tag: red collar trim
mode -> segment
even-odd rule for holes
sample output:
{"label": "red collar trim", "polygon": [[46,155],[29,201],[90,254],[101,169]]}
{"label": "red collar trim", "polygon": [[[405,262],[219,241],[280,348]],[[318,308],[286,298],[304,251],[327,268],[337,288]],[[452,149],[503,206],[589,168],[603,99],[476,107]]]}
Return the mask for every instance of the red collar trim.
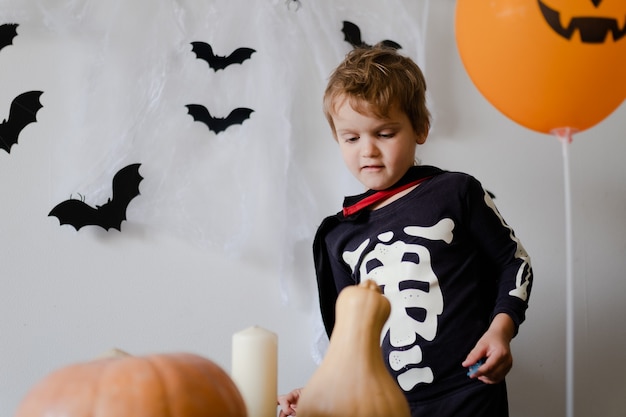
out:
{"label": "red collar trim", "polygon": [[432,178],[429,176],[408,183],[392,189],[384,190],[376,192],[373,194],[366,197],[354,204],[350,206],[344,207],[342,211],[344,216],[347,217],[356,213],[378,202],[388,198],[400,192],[416,185],[430,178]]}

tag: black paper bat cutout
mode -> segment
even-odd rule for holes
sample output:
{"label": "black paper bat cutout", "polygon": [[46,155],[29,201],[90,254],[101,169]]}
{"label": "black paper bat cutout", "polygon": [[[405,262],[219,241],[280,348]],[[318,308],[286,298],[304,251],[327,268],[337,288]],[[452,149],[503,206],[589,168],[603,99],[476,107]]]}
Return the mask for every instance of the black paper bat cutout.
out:
{"label": "black paper bat cutout", "polygon": [[121,222],[126,219],[126,210],[131,200],[139,194],[139,184],[143,178],[139,173],[139,168],[141,164],[136,163],[126,166],[117,172],[113,178],[112,183],[112,197],[104,204],[93,208],[81,200],[71,198],[60,203],[51,210],[48,216],[54,216],[59,219],[60,225],[69,224],[73,226],[77,231],[84,226],[89,225],[94,225],[99,226],[107,230],[114,228],[121,232]]}
{"label": "black paper bat cutout", "polygon": [[[361,47],[371,47],[371,45],[367,44],[362,40],[360,28],[355,24],[351,22],[347,21],[343,21],[343,26],[342,31],[344,35],[344,40],[351,44],[354,48]],[[384,40],[380,42],[380,43],[387,47],[395,49],[401,49],[401,46],[397,43],[393,41],[389,40]]]}
{"label": "black paper bat cutout", "polygon": [[208,43],[202,42],[192,42],[191,45],[193,46],[192,50],[196,55],[197,58],[206,61],[209,65],[212,68],[217,72],[218,70],[223,69],[232,64],[242,64],[245,60],[249,59],[256,50],[249,48],[239,48],[234,51],[228,56],[219,56],[214,54],[212,48]]}
{"label": "black paper bat cutout", "polygon": [[14,98],[10,107],[9,117],[0,124],[0,147],[9,153],[12,146],[17,143],[21,131],[29,124],[36,121],[37,111],[43,107],[39,100],[43,92],[41,91],[30,91],[21,94]]}
{"label": "black paper bat cutout", "polygon": [[232,125],[237,124],[241,124],[250,117],[253,110],[248,108],[237,108],[231,111],[227,117],[223,118],[213,117],[209,112],[207,108],[202,105],[196,104],[190,104],[185,106],[188,108],[188,112],[194,119],[194,121],[202,122],[207,125],[209,129],[213,131],[217,134],[225,130]]}
{"label": "black paper bat cutout", "polygon": [[0,50],[7,46],[12,45],[13,40],[17,34],[17,30],[18,24],[2,24],[0,27]]}

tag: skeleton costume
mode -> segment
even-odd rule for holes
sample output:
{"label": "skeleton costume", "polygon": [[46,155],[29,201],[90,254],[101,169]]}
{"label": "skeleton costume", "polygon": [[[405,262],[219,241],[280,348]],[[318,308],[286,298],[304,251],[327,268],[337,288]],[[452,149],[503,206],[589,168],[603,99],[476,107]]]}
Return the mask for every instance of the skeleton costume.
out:
{"label": "skeleton costume", "polygon": [[[392,305],[391,314],[381,334],[381,345],[386,366],[405,394],[414,416],[507,416],[508,412],[505,382],[491,386],[470,378],[461,363],[490,325],[491,319],[498,313],[508,313],[517,328],[524,320],[533,278],[529,257],[512,230],[505,222],[479,181],[467,174],[444,171],[427,165],[411,168],[401,180],[387,191],[371,191],[345,199],[343,211],[324,220],[318,229],[314,242],[314,255],[322,317],[329,337],[334,325],[334,307],[338,293],[345,287],[369,278],[377,282]],[[419,186],[397,200],[374,211],[366,208],[381,198],[420,182]]]}

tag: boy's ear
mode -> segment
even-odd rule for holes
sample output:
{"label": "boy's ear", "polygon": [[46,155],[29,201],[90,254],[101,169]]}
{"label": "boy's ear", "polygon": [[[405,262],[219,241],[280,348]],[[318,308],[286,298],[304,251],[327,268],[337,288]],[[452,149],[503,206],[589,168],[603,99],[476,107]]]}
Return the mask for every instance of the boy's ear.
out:
{"label": "boy's ear", "polygon": [[426,134],[418,134],[416,137],[416,143],[419,145],[421,145],[425,143],[428,135]]}

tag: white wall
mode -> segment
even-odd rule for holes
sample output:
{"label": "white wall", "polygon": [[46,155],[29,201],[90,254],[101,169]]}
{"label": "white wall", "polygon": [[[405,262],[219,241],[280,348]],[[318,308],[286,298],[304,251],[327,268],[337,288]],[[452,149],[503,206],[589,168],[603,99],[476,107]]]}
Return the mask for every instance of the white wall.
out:
{"label": "white wall", "polygon": [[[316,298],[310,251],[312,233],[323,216],[338,210],[342,195],[359,190],[343,169],[320,111],[319,100],[326,75],[349,48],[339,33],[342,19],[359,23],[368,41],[392,38],[425,67],[435,121],[431,137],[419,151],[423,163],[474,173],[495,196],[497,205],[532,257],[536,280],[526,323],[513,344],[515,364],[509,378],[512,417],[556,417],[565,413],[565,238],[562,145],[553,137],[529,131],[502,116],[475,89],[460,63],[454,40],[454,2],[364,1],[302,1],[300,10],[282,0],[249,3],[242,0],[196,2],[179,0],[99,1],[0,0],[0,24],[14,20],[21,24],[14,44],[0,51],[0,115],[7,115],[10,100],[23,90],[44,90],[38,122],[27,127],[9,155],[0,149],[0,415],[10,416],[29,387],[55,368],[95,357],[114,346],[136,354],[186,350],[207,356],[229,370],[231,334],[256,323],[279,334],[279,392],[303,385],[314,370],[312,320]],[[626,336],[623,319],[626,308],[626,221],[626,168],[621,159],[626,153],[626,109],[624,105],[595,127],[577,135],[568,147],[571,163],[575,297],[575,372],[576,416],[624,416]],[[102,204],[110,194],[110,179],[116,170],[134,161],[142,163],[141,195],[131,202],[121,233],[88,226],[78,231],[46,215],[56,203],[80,192],[90,204]],[[216,136],[185,113],[184,104],[202,102],[223,115],[236,106],[255,109],[250,119]],[[224,55],[243,45],[257,50],[250,60],[216,73],[192,55],[188,42],[206,40]]]}

